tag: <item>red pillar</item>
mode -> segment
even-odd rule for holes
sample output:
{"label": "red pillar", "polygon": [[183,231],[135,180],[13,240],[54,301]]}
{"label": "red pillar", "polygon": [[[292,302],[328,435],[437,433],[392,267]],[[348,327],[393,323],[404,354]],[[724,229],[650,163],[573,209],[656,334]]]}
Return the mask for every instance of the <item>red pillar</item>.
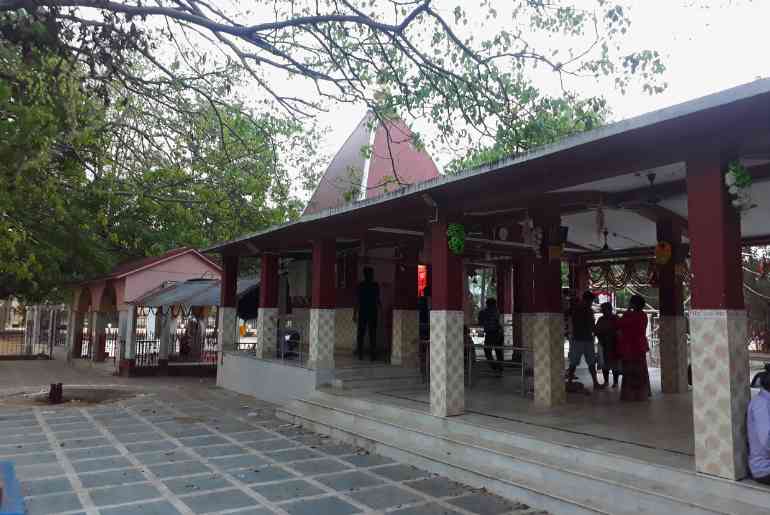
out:
{"label": "red pillar", "polygon": [[430,324],[430,397],[431,413],[436,416],[449,416],[461,414],[464,410],[464,374],[463,285],[463,267],[462,258],[449,251],[447,234],[448,224],[445,220],[430,224],[430,236],[432,267],[432,306]]}
{"label": "red pillar", "polygon": [[309,367],[316,369],[334,369],[334,362],[336,309],[336,281],[335,276],[336,254],[336,243],[334,239],[314,240],[312,248],[312,296],[309,326]]}
{"label": "red pillar", "polygon": [[563,380],[564,368],[564,321],[562,311],[561,286],[561,260],[549,258],[548,251],[549,245],[561,244],[558,240],[560,224],[560,218],[558,210],[544,210],[533,213],[534,226],[543,228],[543,246],[540,257],[533,256],[525,260],[524,278],[526,284],[522,318],[522,346],[532,349],[531,354],[525,353],[525,362],[534,368],[534,393],[535,403],[542,407],[551,407],[565,402],[566,394]]}
{"label": "red pillar", "polygon": [[683,316],[684,309],[683,285],[681,279],[676,278],[676,263],[683,261],[681,245],[681,231],[670,219],[657,223],[657,241],[666,241],[672,245],[672,258],[667,264],[658,266],[659,297],[659,307],[661,316]]}
{"label": "red pillar", "polygon": [[561,278],[561,260],[549,260],[547,249],[549,245],[561,243],[554,239],[554,234],[558,234],[560,223],[560,214],[555,210],[537,212],[533,214],[533,220],[536,227],[541,227],[544,233],[542,254],[541,258],[532,260],[532,271],[533,287],[530,291],[530,302],[531,312],[544,313],[561,313],[562,309]]}
{"label": "red pillar", "polygon": [[447,223],[438,222],[431,224],[431,254],[432,260],[430,272],[430,283],[432,287],[432,304],[433,310],[453,310],[462,311],[463,302],[463,286],[462,279],[463,269],[462,258],[452,253],[448,248]]}
{"label": "red pillar", "polygon": [[696,471],[731,479],[741,479],[747,475],[747,461],[745,415],[750,396],[748,372],[748,351],[745,343],[747,323],[744,307],[739,214],[732,206],[724,182],[724,162],[716,155],[703,155],[687,161],[688,215],[692,257],[692,308],[690,312],[691,358],[693,377],[693,418]]}
{"label": "red pillar", "polygon": [[237,307],[237,284],[239,261],[238,256],[223,256],[223,268],[220,293],[220,307]]}
{"label": "red pillar", "polygon": [[396,266],[395,288],[393,309],[406,310],[416,310],[418,299],[417,283],[418,249],[409,248],[403,251],[403,259]]}
{"label": "red pillar", "polygon": [[497,301],[499,309],[502,314],[508,314],[512,313],[512,300],[511,271],[511,262],[499,262],[496,267],[497,291]]}
{"label": "red pillar", "polygon": [[657,223],[657,238],[659,242],[664,241],[670,243],[672,247],[672,257],[668,263],[658,266],[659,300],[660,315],[658,332],[659,336],[659,350],[662,392],[667,393],[680,393],[688,391],[687,372],[688,358],[686,340],[686,322],[684,316],[684,290],[682,280],[676,276],[676,264],[683,262],[681,243],[681,229],[670,220],[665,220]]}
{"label": "red pillar", "polygon": [[315,240],[312,247],[312,294],[311,307],[322,309],[335,309],[335,274],[336,252],[336,244],[333,239]]}
{"label": "red pillar", "polygon": [[273,254],[262,254],[261,259],[259,308],[278,308],[279,267],[279,259],[277,255]]}
{"label": "red pillar", "polygon": [[255,348],[255,356],[262,358],[274,358],[276,354],[279,289],[279,257],[274,254],[262,254],[260,259],[261,263],[260,272],[260,285],[258,311],[256,327],[257,341]]}

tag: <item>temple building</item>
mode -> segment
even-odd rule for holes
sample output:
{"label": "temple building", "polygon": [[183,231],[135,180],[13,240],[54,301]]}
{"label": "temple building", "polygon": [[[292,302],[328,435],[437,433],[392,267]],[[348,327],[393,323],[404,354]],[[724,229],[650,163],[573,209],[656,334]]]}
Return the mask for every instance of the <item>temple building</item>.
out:
{"label": "temple building", "polygon": [[[766,513],[770,493],[744,480],[747,474],[746,408],[751,395],[741,248],[770,242],[770,79],[758,81],[580,134],[523,155],[451,176],[440,176],[427,154],[415,147],[403,123],[363,120],[337,154],[300,220],[224,242],[204,250],[221,255],[223,266],[219,321],[219,386],[282,403],[279,416],[342,439],[555,512],[594,513]],[[613,391],[568,394],[565,387],[565,287],[577,294],[597,282],[607,288],[643,284],[658,292],[660,372],[652,375],[652,397],[640,403],[621,403]],[[497,301],[504,321],[511,326],[502,373],[493,374],[469,334],[475,322],[467,317],[468,279],[481,267],[495,272]],[[384,363],[360,362],[352,357],[354,292],[364,266],[372,266],[382,291]],[[237,285],[240,258],[255,256],[262,264],[254,350],[242,351],[237,327]],[[419,266],[428,267],[430,302],[418,297]],[[419,307],[429,308],[428,334],[421,335]]]}

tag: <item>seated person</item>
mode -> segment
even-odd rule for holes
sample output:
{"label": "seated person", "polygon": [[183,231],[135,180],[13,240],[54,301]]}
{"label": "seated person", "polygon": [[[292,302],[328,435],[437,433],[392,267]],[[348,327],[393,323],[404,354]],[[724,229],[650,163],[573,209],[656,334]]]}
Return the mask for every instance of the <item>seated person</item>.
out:
{"label": "seated person", "polygon": [[749,467],[751,475],[755,481],[763,484],[770,485],[770,374],[763,374],[760,379],[760,392],[750,401],[747,417],[747,428],[749,444]]}

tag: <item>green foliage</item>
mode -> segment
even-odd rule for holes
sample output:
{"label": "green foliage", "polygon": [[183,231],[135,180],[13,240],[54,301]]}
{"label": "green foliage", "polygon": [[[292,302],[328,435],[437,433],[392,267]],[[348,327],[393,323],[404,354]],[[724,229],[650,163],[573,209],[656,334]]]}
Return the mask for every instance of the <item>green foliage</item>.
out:
{"label": "green foliage", "polygon": [[[312,142],[297,122],[253,113],[234,98],[228,101],[165,86],[157,96],[143,96],[119,81],[92,82],[79,62],[58,47],[35,42],[15,45],[2,37],[10,32],[7,19],[0,19],[0,298],[10,294],[29,300],[64,298],[64,289],[71,283],[107,272],[117,261],[157,254],[181,245],[200,247],[296,218],[302,207],[291,191],[290,171],[313,165]],[[20,23],[14,19],[13,27],[24,26],[36,34],[41,22]],[[305,165],[285,156],[288,147]]]}
{"label": "green foliage", "polygon": [[728,173],[733,174],[735,182],[733,183],[739,188],[746,188],[750,187],[752,182],[752,178],[745,166],[744,166],[738,161],[732,161],[728,166]]}
{"label": "green foliage", "polygon": [[560,98],[541,97],[539,92],[533,87],[529,87],[519,98],[526,98],[530,103],[529,114],[516,120],[514,124],[498,127],[494,144],[472,148],[465,157],[450,162],[446,170],[450,174],[497,162],[504,159],[518,156],[540,146],[555,142],[564,137],[600,126],[605,120],[608,110],[604,100],[600,98],[579,100],[571,96]]}
{"label": "green foliage", "polygon": [[464,253],[465,243],[465,230],[463,224],[456,224],[449,224],[447,229],[448,245],[450,251],[457,255],[461,255]]}

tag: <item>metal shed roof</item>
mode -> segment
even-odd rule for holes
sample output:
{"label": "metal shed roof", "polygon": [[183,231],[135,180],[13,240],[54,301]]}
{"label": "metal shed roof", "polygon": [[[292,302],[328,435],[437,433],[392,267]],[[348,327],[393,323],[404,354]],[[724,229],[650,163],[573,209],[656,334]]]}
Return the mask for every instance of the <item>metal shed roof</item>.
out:
{"label": "metal shed roof", "polygon": [[[155,307],[174,305],[195,306],[219,306],[220,300],[220,280],[206,279],[194,279],[183,282],[168,283],[134,300],[131,304],[144,306]],[[256,278],[239,279],[237,289],[237,296],[241,296],[257,286],[260,281]]]}

